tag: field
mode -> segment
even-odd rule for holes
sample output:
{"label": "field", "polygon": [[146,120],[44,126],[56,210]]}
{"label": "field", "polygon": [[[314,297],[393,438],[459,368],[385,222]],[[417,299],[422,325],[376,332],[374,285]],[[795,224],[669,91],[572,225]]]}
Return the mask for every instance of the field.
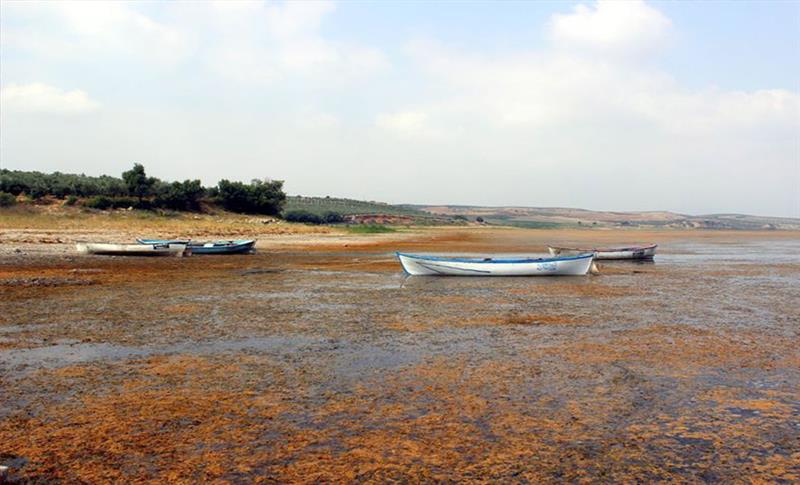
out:
{"label": "field", "polygon": [[[133,214],[56,216],[0,212],[0,465],[10,465],[12,480],[39,482],[350,482],[354,481],[523,482],[797,482],[800,478],[800,361],[797,350],[800,327],[797,289],[800,284],[800,233],[788,231],[616,230],[555,230],[478,227],[414,228],[379,234],[352,234],[339,230],[206,216],[150,220]],[[553,278],[407,278],[392,252],[542,253],[546,244],[625,244],[650,241],[661,244],[655,264],[606,263],[597,276]],[[78,256],[70,245],[78,236],[125,240],[133,234],[219,236],[230,233],[258,236],[258,254],[226,257],[132,258]]]}
{"label": "field", "polygon": [[284,211],[303,210],[319,215],[323,215],[327,212],[336,212],[343,215],[381,214],[390,215],[408,216],[422,218],[433,218],[430,214],[408,207],[383,203],[349,199],[325,197],[288,196]]}

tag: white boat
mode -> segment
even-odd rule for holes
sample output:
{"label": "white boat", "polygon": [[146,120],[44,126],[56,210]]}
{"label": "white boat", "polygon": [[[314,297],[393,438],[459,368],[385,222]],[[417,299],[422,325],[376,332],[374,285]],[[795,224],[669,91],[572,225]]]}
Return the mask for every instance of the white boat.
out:
{"label": "white boat", "polygon": [[396,253],[405,272],[410,275],[444,275],[467,276],[538,276],[561,275],[587,275],[592,265],[593,253],[557,258],[464,258],[428,256],[400,253]]}
{"label": "white boat", "polygon": [[187,249],[187,245],[171,243],[165,244],[125,244],[103,243],[77,243],[76,246],[78,252],[86,254],[105,255],[146,256],[173,256],[180,257],[185,255],[192,254]]}
{"label": "white boat", "polygon": [[655,254],[657,246],[655,243],[650,245],[645,245],[629,247],[611,248],[595,248],[591,249],[548,246],[548,250],[552,256],[565,256],[581,254],[592,252],[595,254],[595,259],[602,260],[629,259],[652,259]]}

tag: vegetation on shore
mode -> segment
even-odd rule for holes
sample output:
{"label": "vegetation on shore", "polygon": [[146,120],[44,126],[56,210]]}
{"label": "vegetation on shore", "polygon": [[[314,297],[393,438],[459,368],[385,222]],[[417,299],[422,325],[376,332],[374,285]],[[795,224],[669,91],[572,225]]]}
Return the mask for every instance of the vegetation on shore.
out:
{"label": "vegetation on shore", "polygon": [[344,217],[340,213],[328,211],[321,215],[303,210],[293,210],[284,212],[284,219],[290,222],[294,222],[310,224],[336,224],[345,222]]}
{"label": "vegetation on shore", "polygon": [[372,201],[368,201],[331,197],[287,196],[285,207],[286,212],[302,211],[320,216],[333,212],[343,215],[381,214],[395,216],[424,217],[433,217],[430,213],[404,206]]}
{"label": "vegetation on shore", "polygon": [[388,233],[397,232],[397,230],[393,228],[384,225],[378,224],[366,224],[362,225],[356,225],[348,226],[348,231],[353,234],[369,234]]}
{"label": "vegetation on shore", "polygon": [[265,180],[253,180],[250,184],[222,179],[215,187],[203,187],[199,180],[189,180],[170,182],[147,176],[143,165],[136,163],[131,170],[125,171],[119,178],[106,175],[96,177],[79,174],[67,174],[56,172],[49,174],[32,171],[0,170],[0,205],[13,205],[12,198],[23,196],[35,200],[50,197],[64,200],[65,205],[80,205],[90,208],[103,210],[115,208],[156,209],[197,212],[205,205],[216,205],[233,212],[269,215],[280,215],[287,196],[283,191],[283,181]]}
{"label": "vegetation on shore", "polygon": [[0,192],[0,207],[8,207],[12,206],[16,204],[16,198],[12,194],[4,192]]}
{"label": "vegetation on shore", "polygon": [[[471,220],[463,215],[439,215],[409,207],[378,202],[330,197],[288,196],[283,192],[283,181],[257,180],[245,183],[222,179],[214,187],[204,187],[199,179],[169,182],[148,176],[143,165],[135,163],[131,169],[122,173],[120,177],[26,171],[0,169],[0,207],[9,207],[18,203],[42,205],[57,204],[101,211],[118,209],[152,211],[166,215],[171,211],[198,213],[214,213],[222,210],[238,213],[281,217],[290,222],[314,225],[327,225],[344,224],[368,227],[356,230],[365,233],[387,232],[378,228],[388,225],[464,225]],[[479,216],[475,221],[483,223]]]}

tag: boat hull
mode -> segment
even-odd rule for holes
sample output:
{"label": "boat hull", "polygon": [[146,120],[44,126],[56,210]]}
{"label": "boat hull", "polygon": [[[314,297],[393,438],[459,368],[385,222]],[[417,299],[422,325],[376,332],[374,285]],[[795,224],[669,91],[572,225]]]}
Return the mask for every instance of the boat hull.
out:
{"label": "boat hull", "polygon": [[77,243],[76,248],[79,252],[84,254],[103,255],[140,256],[173,256],[180,257],[191,253],[186,244],[123,244],[101,243]]}
{"label": "boat hull", "polygon": [[589,252],[594,252],[596,260],[632,260],[651,259],[655,256],[657,245],[650,245],[648,246],[641,246],[625,248],[584,249],[580,248],[548,247],[548,250],[552,256],[566,256],[582,254]]}
{"label": "boat hull", "polygon": [[249,241],[245,242],[228,245],[189,245],[193,254],[241,254],[250,252],[254,250],[255,241]]}
{"label": "boat hull", "polygon": [[193,254],[240,254],[254,251],[256,240],[227,241],[223,241],[204,243],[195,243],[187,241],[154,240],[146,239],[137,239],[138,244],[167,244],[182,243],[186,244]]}
{"label": "boat hull", "polygon": [[448,258],[396,253],[405,272],[410,275],[421,276],[533,276],[586,275],[590,270],[593,259],[593,253],[569,257],[536,259],[528,258],[509,259],[477,258]]}

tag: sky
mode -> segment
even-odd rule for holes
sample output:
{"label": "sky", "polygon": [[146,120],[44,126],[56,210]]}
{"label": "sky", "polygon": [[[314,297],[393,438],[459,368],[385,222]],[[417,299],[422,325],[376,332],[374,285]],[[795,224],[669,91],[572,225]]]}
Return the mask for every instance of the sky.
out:
{"label": "sky", "polygon": [[800,217],[800,1],[725,2],[600,1],[408,2],[402,1],[292,2],[233,1],[221,2],[20,2],[0,0],[0,168],[117,175],[139,161],[150,174],[166,180],[200,179],[209,186],[223,178],[248,181],[257,177],[284,180],[288,194],[344,197],[400,203],[577,207],[598,210],[668,210],[689,214],[732,213]]}

